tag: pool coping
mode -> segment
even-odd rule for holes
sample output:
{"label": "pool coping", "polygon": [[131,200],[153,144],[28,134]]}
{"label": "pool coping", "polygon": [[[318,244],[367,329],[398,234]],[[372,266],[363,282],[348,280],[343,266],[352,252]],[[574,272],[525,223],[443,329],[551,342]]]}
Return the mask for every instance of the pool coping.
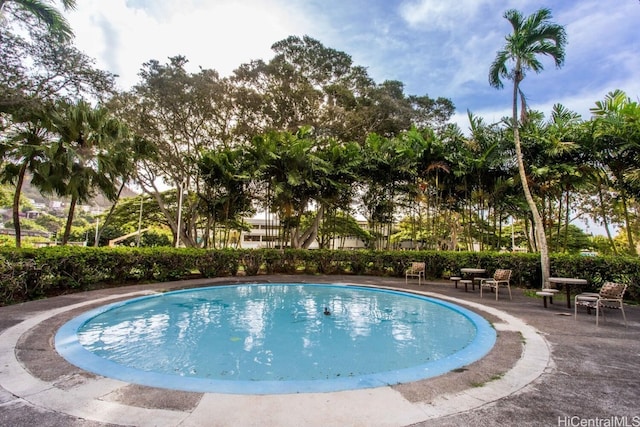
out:
{"label": "pool coping", "polygon": [[[98,375],[151,387],[156,387],[189,392],[262,395],[270,394],[322,393],[390,386],[433,378],[464,367],[484,358],[493,347],[496,341],[496,332],[485,318],[470,310],[457,304],[405,291],[342,283],[287,283],[268,283],[267,286],[285,285],[290,286],[298,285],[347,288],[360,289],[397,295],[404,295],[446,308],[466,318],[477,329],[474,338],[463,348],[446,357],[412,366],[342,378],[276,381],[270,380],[253,381],[249,380],[229,380],[182,376],[146,371],[113,362],[94,354],[82,345],[77,334],[79,328],[96,316],[122,306],[155,297],[160,294],[148,295],[111,303],[89,310],[69,320],[59,328],[54,338],[56,351],[71,364]],[[183,293],[203,289],[215,289],[221,286],[206,287],[177,290],[168,293]],[[223,286],[254,286],[258,284],[244,283]]]}
{"label": "pool coping", "polygon": [[[82,302],[42,312],[4,331],[0,336],[0,386],[35,406],[98,422],[144,426],[158,424],[170,426],[204,425],[215,419],[223,425],[246,424],[248,420],[260,419],[266,425],[299,425],[302,421],[316,425],[319,418],[325,426],[359,423],[363,425],[408,425],[472,410],[513,394],[525,388],[553,366],[548,343],[538,331],[523,321],[501,310],[484,305],[428,291],[410,291],[418,294],[451,302],[494,316],[501,321],[492,324],[497,331],[516,331],[522,335],[523,348],[521,358],[500,378],[483,385],[452,393],[441,394],[430,401],[410,402],[401,393],[389,386],[338,392],[271,395],[231,395],[216,393],[204,393],[193,409],[179,410],[138,407],[104,399],[105,397],[128,384],[123,382],[102,377],[88,377],[74,386],[61,389],[52,382],[41,380],[31,375],[16,356],[16,344],[23,334],[54,316],[94,304],[156,293],[152,291],[140,291],[114,295]],[[373,286],[388,289],[407,291],[393,286]],[[364,286],[360,283],[343,283],[349,285]]]}

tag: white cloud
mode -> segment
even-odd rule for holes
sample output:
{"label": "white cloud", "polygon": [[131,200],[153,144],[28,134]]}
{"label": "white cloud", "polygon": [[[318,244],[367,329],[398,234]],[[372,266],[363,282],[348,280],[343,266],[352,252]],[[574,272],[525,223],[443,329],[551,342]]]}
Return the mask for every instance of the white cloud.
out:
{"label": "white cloud", "polygon": [[223,75],[227,75],[238,66],[253,59],[272,57],[270,46],[275,42],[293,34],[300,34],[312,26],[304,15],[292,7],[283,8],[275,1],[261,1],[257,0],[241,2],[226,1],[208,2],[193,0],[189,2],[168,1],[160,2],[134,2],[123,0],[110,0],[108,7],[98,7],[99,0],[85,0],[79,3],[77,11],[71,13],[69,19],[76,34],[76,45],[81,49],[98,60],[98,65],[121,75],[120,85],[126,88],[137,82],[137,74],[143,62],[154,59],[164,62],[169,56],[182,55],[188,59],[193,71],[199,66],[216,69]]}
{"label": "white cloud", "polygon": [[434,28],[440,30],[450,30],[456,28],[460,28],[463,23],[475,16],[478,12],[485,4],[490,3],[488,0],[458,0],[454,2],[447,0],[418,0],[405,3],[400,7],[400,15],[413,27],[420,26],[424,28]]}
{"label": "white cloud", "polygon": [[635,99],[640,93],[637,71],[640,67],[640,41],[635,30],[640,18],[640,5],[635,1],[618,2],[615,7],[596,0],[558,4],[548,0],[511,0],[501,3],[488,0],[406,0],[402,2],[370,1],[368,10],[361,10],[352,3],[341,0],[325,0],[322,4],[305,0],[125,0],[83,0],[69,17],[76,34],[76,45],[98,61],[98,66],[121,75],[120,87],[127,88],[138,81],[137,74],[143,63],[153,58],[166,63],[167,57],[180,54],[187,57],[189,70],[196,71],[198,66],[215,69],[226,76],[238,66],[253,59],[269,59],[274,55],[269,46],[290,35],[310,35],[329,47],[341,50],[352,56],[356,64],[366,67],[378,83],[388,79],[399,80],[406,84],[407,93],[452,98],[459,110],[459,117],[465,128],[467,107],[490,122],[509,113],[509,90],[497,91],[489,86],[487,76],[490,64],[511,28],[502,16],[505,9],[516,8],[526,15],[541,7],[551,7],[555,21],[566,26],[569,40],[565,65],[558,71],[545,59],[545,72],[528,76],[524,89],[534,107],[548,114],[553,103],[559,102],[585,115],[596,100],[600,99],[609,91],[620,88]]}

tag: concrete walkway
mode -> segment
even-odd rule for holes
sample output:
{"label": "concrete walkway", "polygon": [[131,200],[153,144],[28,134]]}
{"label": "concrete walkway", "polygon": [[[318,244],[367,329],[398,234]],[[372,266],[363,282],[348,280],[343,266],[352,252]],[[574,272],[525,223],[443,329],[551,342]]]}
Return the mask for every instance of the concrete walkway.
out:
{"label": "concrete walkway", "polygon": [[[95,426],[118,425],[147,426],[356,426],[553,425],[570,426],[590,422],[619,422],[611,425],[640,425],[640,412],[637,402],[640,385],[640,308],[627,305],[628,328],[624,327],[620,313],[613,310],[602,325],[596,329],[594,316],[581,312],[575,321],[571,311],[559,301],[544,310],[542,300],[523,295],[521,290],[514,289],[514,299],[480,298],[479,293],[455,289],[449,282],[433,282],[420,286],[395,279],[353,276],[259,276],[248,278],[208,279],[109,289],[65,296],[0,308],[0,426]],[[455,302],[482,315],[492,323],[498,333],[497,345],[485,358],[466,367],[439,377],[396,386],[340,392],[285,395],[232,395],[172,391],[125,383],[83,371],[69,364],[55,352],[52,343],[57,328],[71,318],[95,306],[152,292],[236,281],[260,282],[338,282],[408,289]]]}

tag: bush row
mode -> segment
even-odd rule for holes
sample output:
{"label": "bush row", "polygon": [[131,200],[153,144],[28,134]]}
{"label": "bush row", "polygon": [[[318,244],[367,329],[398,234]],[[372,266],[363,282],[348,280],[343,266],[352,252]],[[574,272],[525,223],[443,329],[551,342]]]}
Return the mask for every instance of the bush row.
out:
{"label": "bush row", "polygon": [[[427,264],[427,279],[440,279],[459,274],[460,267],[483,267],[491,273],[497,268],[513,269],[512,284],[526,287],[539,287],[541,274],[538,254],[522,254],[482,252],[398,251],[280,250],[276,249],[241,250],[218,250],[155,248],[109,248],[53,247],[38,249],[0,249],[0,306],[46,297],[104,287],[115,287],[135,283],[171,281],[197,277],[218,277],[233,276],[240,273],[251,276],[261,274],[346,274],[402,277],[410,262],[423,261]],[[627,296],[636,301],[640,300],[640,260],[636,258],[610,257],[587,257],[576,255],[551,255],[551,275],[555,276],[587,278],[589,282],[588,289],[593,291],[608,280],[625,282],[630,285]]]}

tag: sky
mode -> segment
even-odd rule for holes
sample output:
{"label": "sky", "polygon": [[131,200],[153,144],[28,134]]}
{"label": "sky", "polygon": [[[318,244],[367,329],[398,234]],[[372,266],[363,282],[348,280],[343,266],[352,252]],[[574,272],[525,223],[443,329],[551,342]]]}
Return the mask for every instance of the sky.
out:
{"label": "sky", "polygon": [[197,73],[199,67],[216,70],[223,76],[229,75],[242,64],[257,59],[269,60],[274,56],[271,45],[291,35],[312,37],[326,46],[349,54],[355,65],[364,66],[377,84],[391,79],[404,82],[406,95],[450,98],[456,106],[454,121],[464,130],[468,129],[467,110],[491,123],[510,114],[511,93],[508,81],[501,91],[488,84],[488,69],[512,28],[503,15],[506,10],[515,8],[527,16],[543,6],[551,10],[554,22],[565,27],[568,40],[564,65],[558,70],[550,59],[543,59],[544,69],[540,74],[528,73],[522,85],[531,107],[549,115],[554,104],[559,103],[588,119],[590,108],[610,91],[621,89],[636,101],[640,96],[640,2],[636,0],[354,0],[82,0],[77,2],[77,10],[65,13],[75,33],[75,45],[95,60],[98,67],[117,74],[120,89],[126,90],[139,81],[138,74],[143,63],[153,59],[165,63],[170,56],[183,55],[189,60],[188,69]]}

